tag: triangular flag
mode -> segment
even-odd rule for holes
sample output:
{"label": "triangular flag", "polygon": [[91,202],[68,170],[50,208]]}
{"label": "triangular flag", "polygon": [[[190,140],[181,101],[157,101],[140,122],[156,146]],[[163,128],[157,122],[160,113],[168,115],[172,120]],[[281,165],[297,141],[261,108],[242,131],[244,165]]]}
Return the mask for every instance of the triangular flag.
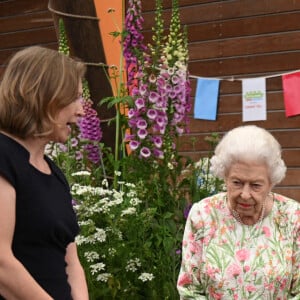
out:
{"label": "triangular flag", "polygon": [[266,78],[252,78],[250,79],[243,79],[242,82],[243,109],[243,122],[250,121],[266,120],[267,111],[266,110]]}
{"label": "triangular flag", "polygon": [[285,109],[285,113],[287,117],[298,115],[300,114],[300,72],[295,72],[297,73],[285,74],[287,75],[282,75],[282,80],[284,96]]}
{"label": "triangular flag", "polygon": [[197,83],[195,99],[194,112],[194,118],[199,119],[212,120],[216,120],[217,113],[217,109],[219,90],[219,86],[220,80],[216,79],[207,79],[197,78]]}

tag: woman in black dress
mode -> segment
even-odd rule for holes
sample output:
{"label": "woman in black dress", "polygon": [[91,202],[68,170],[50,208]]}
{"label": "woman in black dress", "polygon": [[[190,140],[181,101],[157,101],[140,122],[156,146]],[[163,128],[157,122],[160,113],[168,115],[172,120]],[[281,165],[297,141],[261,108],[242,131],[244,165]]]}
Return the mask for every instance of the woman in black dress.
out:
{"label": "woman in black dress", "polygon": [[17,52],[9,62],[0,85],[0,295],[0,299],[41,300],[88,300],[88,292],[84,272],[77,255],[76,245],[74,241],[79,229],[71,201],[72,200],[68,184],[60,169],[44,153],[45,147],[50,141],[65,142],[70,134],[71,124],[75,124],[83,114],[81,99],[82,93],[82,86],[81,82],[85,72],[85,67],[83,63],[52,50],[37,46],[33,46]]}

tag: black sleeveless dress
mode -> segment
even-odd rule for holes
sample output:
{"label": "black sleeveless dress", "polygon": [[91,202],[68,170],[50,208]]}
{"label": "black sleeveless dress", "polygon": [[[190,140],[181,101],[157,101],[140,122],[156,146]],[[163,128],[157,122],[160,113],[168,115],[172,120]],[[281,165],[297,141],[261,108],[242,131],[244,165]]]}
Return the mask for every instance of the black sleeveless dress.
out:
{"label": "black sleeveless dress", "polygon": [[[67,281],[66,266],[65,257],[67,245],[74,241],[75,237],[78,233],[79,229],[77,221],[72,205],[72,200],[68,184],[65,177],[57,166],[47,157],[45,157],[52,171],[50,175],[41,172],[34,167],[29,162],[29,152],[20,144],[5,135],[0,134],[0,175],[7,179],[16,190],[16,221],[14,234],[13,238],[12,249],[15,256],[24,266],[33,277],[55,300],[71,300],[70,286]],[[1,295],[0,299],[4,299]]]}

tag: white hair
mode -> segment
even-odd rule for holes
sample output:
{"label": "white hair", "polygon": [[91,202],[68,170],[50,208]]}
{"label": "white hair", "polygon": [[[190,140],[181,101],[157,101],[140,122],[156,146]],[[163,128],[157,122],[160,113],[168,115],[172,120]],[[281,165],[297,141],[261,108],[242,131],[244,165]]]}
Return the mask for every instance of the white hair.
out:
{"label": "white hair", "polygon": [[281,157],[281,146],[271,133],[264,129],[253,125],[248,125],[235,128],[229,131],[221,140],[217,146],[214,154],[211,160],[211,172],[216,176],[222,179],[224,179],[232,164],[236,162],[258,162],[265,163],[268,168],[269,178],[273,186],[282,181],[285,176],[286,170],[286,166]]}

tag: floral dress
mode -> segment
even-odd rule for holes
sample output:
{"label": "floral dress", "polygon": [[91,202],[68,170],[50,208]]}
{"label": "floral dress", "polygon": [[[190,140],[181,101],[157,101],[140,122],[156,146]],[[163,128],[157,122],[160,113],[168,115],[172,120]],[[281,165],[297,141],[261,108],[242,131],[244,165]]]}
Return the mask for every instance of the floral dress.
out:
{"label": "floral dress", "polygon": [[271,212],[260,223],[250,226],[240,224],[232,215],[226,204],[225,193],[221,193],[195,203],[192,207],[187,220],[183,240],[182,264],[178,279],[177,286],[181,299],[230,299],[245,300],[254,299],[261,300],[266,299],[271,300],[300,299],[300,203],[278,194],[274,194],[274,203]]}

